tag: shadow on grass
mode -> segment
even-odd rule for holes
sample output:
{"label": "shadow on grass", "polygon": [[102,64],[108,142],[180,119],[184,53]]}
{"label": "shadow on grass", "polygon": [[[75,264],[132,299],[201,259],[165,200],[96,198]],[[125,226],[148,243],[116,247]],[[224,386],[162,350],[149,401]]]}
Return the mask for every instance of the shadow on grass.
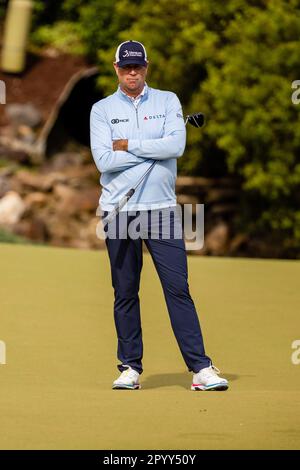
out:
{"label": "shadow on grass", "polygon": [[[141,377],[142,385],[143,389],[150,389],[167,387],[174,386],[179,386],[184,389],[190,389],[192,377],[192,373],[183,372],[181,373],[173,373],[157,374],[149,376],[143,380],[143,374]],[[222,373],[221,376],[224,376],[229,382],[233,381],[238,380],[240,376],[235,374],[230,374]]]}

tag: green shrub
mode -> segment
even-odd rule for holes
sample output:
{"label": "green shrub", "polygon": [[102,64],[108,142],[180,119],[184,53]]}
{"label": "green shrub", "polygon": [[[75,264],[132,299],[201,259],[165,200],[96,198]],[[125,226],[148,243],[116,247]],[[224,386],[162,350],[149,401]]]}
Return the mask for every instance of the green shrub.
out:
{"label": "green shrub", "polygon": [[7,243],[22,244],[26,244],[30,243],[30,241],[24,238],[7,231],[2,228],[0,228],[0,243]]}

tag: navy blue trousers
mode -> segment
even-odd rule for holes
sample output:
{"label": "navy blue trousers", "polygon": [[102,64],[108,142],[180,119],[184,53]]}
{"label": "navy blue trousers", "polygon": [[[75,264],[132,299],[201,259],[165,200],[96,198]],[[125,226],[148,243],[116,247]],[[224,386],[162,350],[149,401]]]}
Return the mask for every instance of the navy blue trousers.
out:
{"label": "navy blue trousers", "polygon": [[[142,243],[145,243],[153,261],[162,286],[173,331],[184,360],[189,371],[198,372],[203,368],[211,365],[211,360],[205,353],[203,339],[199,321],[194,303],[189,292],[187,258],[183,233],[181,224],[181,237],[176,239],[174,235],[174,225],[180,223],[177,216],[170,217],[171,227],[171,233],[169,238],[163,238],[160,225],[158,237],[152,236],[148,230],[150,226],[150,217],[151,210],[123,213],[119,213],[115,221],[117,229],[116,237],[109,237],[110,227],[106,227],[107,236],[105,240],[110,261],[112,281],[114,292],[114,318],[118,341],[117,356],[121,363],[117,367],[121,372],[130,366],[141,374],[143,370],[142,363],[143,349],[139,294],[140,278],[143,262],[143,251]],[[127,231],[128,225],[141,213],[148,215],[149,224],[138,239],[133,239],[129,235],[124,239],[124,225]],[[124,218],[121,224],[120,215]],[[103,217],[107,215],[105,210]]]}

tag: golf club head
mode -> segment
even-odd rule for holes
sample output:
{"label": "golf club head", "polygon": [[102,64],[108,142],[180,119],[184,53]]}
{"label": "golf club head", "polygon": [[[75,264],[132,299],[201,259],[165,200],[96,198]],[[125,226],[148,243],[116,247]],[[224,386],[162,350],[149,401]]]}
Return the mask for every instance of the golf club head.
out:
{"label": "golf club head", "polygon": [[203,113],[199,112],[191,115],[188,115],[187,118],[186,117],[188,123],[197,128],[199,128],[203,126],[205,121],[205,116]]}

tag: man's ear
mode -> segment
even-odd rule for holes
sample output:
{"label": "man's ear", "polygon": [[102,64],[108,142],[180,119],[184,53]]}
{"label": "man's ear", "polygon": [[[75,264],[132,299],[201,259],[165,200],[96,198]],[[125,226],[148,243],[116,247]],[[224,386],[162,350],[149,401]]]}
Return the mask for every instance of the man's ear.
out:
{"label": "man's ear", "polygon": [[113,63],[113,65],[116,73],[118,76],[118,68],[116,62]]}

